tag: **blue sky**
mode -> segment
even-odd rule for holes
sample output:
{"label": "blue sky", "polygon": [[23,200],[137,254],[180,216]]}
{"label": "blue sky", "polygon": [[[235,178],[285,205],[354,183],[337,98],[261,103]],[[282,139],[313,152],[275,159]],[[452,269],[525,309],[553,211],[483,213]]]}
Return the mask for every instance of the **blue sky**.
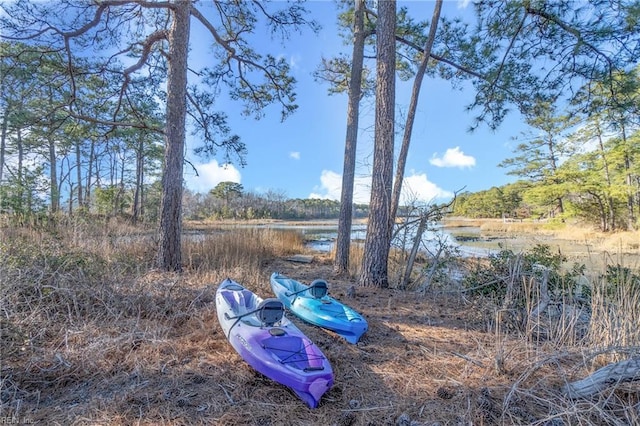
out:
{"label": "blue sky", "polygon": [[[205,193],[224,180],[241,183],[246,191],[261,193],[275,191],[291,198],[327,198],[339,200],[343,165],[347,95],[328,95],[327,85],[315,82],[312,75],[323,57],[329,58],[341,52],[350,53],[352,47],[344,45],[336,30],[337,10],[333,1],[312,1],[306,4],[313,17],[323,26],[318,34],[308,31],[301,35],[296,34],[287,42],[272,41],[267,34],[256,34],[257,51],[287,57],[297,82],[297,111],[282,123],[278,107],[269,108],[264,118],[259,120],[241,115],[242,105],[221,96],[218,108],[226,112],[232,132],[239,135],[248,148],[247,165],[243,168],[195,157],[189,148],[187,159],[196,166],[199,176],[186,166],[185,184],[192,191]],[[483,125],[471,134],[467,131],[473,120],[473,112],[467,113],[464,108],[473,100],[472,88],[462,91],[451,88],[450,82],[425,78],[422,88],[405,175],[405,186],[414,197],[424,201],[444,202],[452,198],[453,192],[463,189],[474,192],[514,181],[496,164],[513,155],[513,138],[528,129],[517,111],[513,111],[495,133]],[[374,104],[371,98],[362,102],[357,160],[355,202],[365,203],[369,202],[370,168],[373,161],[373,124]],[[192,20],[191,60],[206,61],[211,38],[197,21]],[[432,1],[400,2],[399,6],[408,5],[415,20],[430,20],[434,5]],[[407,111],[412,82],[402,83],[397,79],[396,111]],[[443,14],[451,18],[455,16],[472,16],[472,10],[458,1],[445,1]],[[403,136],[397,126],[396,152]],[[191,149],[199,144],[189,135],[187,143]],[[402,116],[396,112],[396,120],[403,121]]]}

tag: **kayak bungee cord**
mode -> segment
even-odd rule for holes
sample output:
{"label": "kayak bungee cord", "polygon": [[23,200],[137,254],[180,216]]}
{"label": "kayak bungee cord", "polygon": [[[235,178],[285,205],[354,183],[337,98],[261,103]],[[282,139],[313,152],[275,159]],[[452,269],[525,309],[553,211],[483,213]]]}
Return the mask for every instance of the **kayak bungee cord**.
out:
{"label": "kayak bungee cord", "polygon": [[[305,352],[308,347],[314,344],[310,342],[302,348],[296,351],[292,350],[275,347],[270,347],[262,344],[263,349],[268,350],[277,351],[286,353],[290,353],[290,355],[283,359],[278,361],[282,364],[292,363],[294,362],[307,361],[322,360],[326,357],[319,355],[313,357],[309,357],[309,355],[304,356],[303,351]],[[308,368],[313,370],[324,369],[324,367],[305,367],[305,372]],[[301,355],[304,359],[298,359],[288,360],[296,355]]]}

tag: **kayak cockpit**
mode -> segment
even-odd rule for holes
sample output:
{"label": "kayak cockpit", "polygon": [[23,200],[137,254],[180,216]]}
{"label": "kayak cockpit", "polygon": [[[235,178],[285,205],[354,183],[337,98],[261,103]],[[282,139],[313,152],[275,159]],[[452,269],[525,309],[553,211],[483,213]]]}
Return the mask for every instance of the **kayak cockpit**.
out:
{"label": "kayak cockpit", "polygon": [[312,342],[299,336],[295,336],[287,335],[286,331],[279,329],[284,332],[283,334],[269,337],[262,341],[262,348],[271,354],[271,356],[281,364],[300,370],[307,372],[324,370],[324,363],[325,357],[315,349]]}
{"label": "kayak cockpit", "polygon": [[259,301],[256,306],[257,299],[254,294],[241,287],[238,289],[232,288],[231,291],[221,293],[230,310],[232,315],[225,313],[223,317],[227,320],[236,320],[231,327],[232,328],[239,322],[256,327],[272,327],[283,320],[284,316],[284,305],[278,298],[270,298]]}

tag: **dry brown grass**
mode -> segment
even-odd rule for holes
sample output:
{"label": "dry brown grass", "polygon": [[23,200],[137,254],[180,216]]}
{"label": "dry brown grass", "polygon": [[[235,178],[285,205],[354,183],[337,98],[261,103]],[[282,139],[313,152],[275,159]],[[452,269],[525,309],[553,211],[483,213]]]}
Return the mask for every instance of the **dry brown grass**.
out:
{"label": "dry brown grass", "polygon": [[[163,425],[391,425],[408,418],[417,425],[599,424],[632,424],[640,419],[640,392],[630,384],[613,386],[593,400],[568,401],[559,390],[566,382],[587,376],[596,366],[596,354],[638,355],[640,345],[637,334],[621,335],[612,320],[631,308],[626,293],[621,294],[627,302],[607,300],[607,320],[600,321],[583,340],[532,339],[530,333],[503,328],[496,320],[496,306],[492,301],[445,290],[424,295],[392,289],[357,288],[357,298],[346,299],[346,291],[355,279],[333,276],[330,259],[318,254],[310,265],[284,261],[290,254],[305,252],[299,235],[288,231],[248,229],[189,236],[184,243],[185,273],[165,273],[152,269],[154,245],[151,237],[142,237],[131,230],[121,237],[114,228],[91,232],[89,227],[72,232],[49,233],[11,229],[3,230],[0,248],[5,262],[0,266],[2,330],[1,417],[39,424]],[[347,302],[366,316],[371,327],[359,345],[350,345],[333,334],[294,320],[331,360],[335,375],[335,386],[322,398],[320,407],[312,411],[285,388],[252,371],[233,350],[221,332],[215,313],[214,296],[218,283],[229,275],[264,297],[270,295],[269,274],[275,270],[306,282],[319,277],[329,278],[332,296]],[[631,325],[637,310],[625,316],[625,330],[637,331]]]}
{"label": "dry brown grass", "polygon": [[601,247],[606,250],[615,253],[622,251],[634,251],[640,255],[640,230],[637,231],[623,232],[610,234],[602,237],[602,242]]}

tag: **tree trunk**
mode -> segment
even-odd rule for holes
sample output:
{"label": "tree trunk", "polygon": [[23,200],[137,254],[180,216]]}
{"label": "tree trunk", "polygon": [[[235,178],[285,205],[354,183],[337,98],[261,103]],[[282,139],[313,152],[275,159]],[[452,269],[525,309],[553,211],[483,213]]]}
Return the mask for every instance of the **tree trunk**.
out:
{"label": "tree trunk", "polygon": [[82,177],[81,154],[81,149],[79,141],[75,143],[76,170],[77,187],[78,207],[80,208],[84,205],[83,198]]}
{"label": "tree trunk", "polygon": [[355,0],[354,23],[354,42],[352,60],[352,66],[349,86],[346,136],[344,158],[340,214],[339,219],[334,262],[334,271],[339,274],[348,272],[351,238],[351,231],[353,208],[353,192],[355,176],[356,153],[362,78],[365,34],[364,29],[364,0]]}
{"label": "tree trunk", "polygon": [[132,223],[135,224],[137,223],[140,217],[141,213],[141,202],[143,179],[143,170],[144,158],[143,154],[144,144],[144,138],[140,136],[140,140],[136,152],[136,170],[135,185],[133,201],[132,212]]}
{"label": "tree trunk", "polygon": [[396,0],[378,2],[377,44],[376,89],[375,131],[374,153],[370,207],[364,251],[362,270],[360,281],[360,286],[388,287],[388,258],[391,240],[391,235],[389,227],[393,170],[395,87],[395,44]]}
{"label": "tree trunk", "polygon": [[88,163],[86,177],[86,181],[84,186],[85,192],[84,198],[86,206],[89,207],[89,202],[91,195],[92,178],[94,161],[95,161],[95,141],[93,137],[91,139],[88,159]]}
{"label": "tree trunk", "polygon": [[2,182],[4,166],[5,162],[5,154],[6,138],[8,122],[8,114],[6,109],[3,115],[1,130],[0,135],[0,182]]}
{"label": "tree trunk", "polygon": [[[16,148],[18,156],[17,161],[17,174],[18,189],[17,193],[21,208],[21,213],[32,213],[31,198],[32,189],[27,187],[24,174],[23,173],[23,164],[25,155],[24,150],[24,145],[22,141],[22,131],[19,126],[16,130]],[[25,188],[28,192],[25,198]]]}
{"label": "tree trunk", "polygon": [[113,150],[109,150],[108,156],[109,160],[109,187],[115,187],[117,180],[117,167],[118,169],[117,152],[119,151],[119,147],[114,144],[113,146]]}
{"label": "tree trunk", "polygon": [[438,22],[442,6],[443,0],[437,0],[435,6],[431,22],[429,34],[422,54],[422,58],[414,80],[410,102],[401,148],[399,153],[394,185],[393,190],[389,225],[392,231],[394,225],[401,194],[405,168],[417,107],[421,86],[435,38]]}
{"label": "tree trunk", "polygon": [[[557,156],[555,146],[556,146],[553,134],[549,131],[548,131],[546,144],[547,146],[550,164],[551,169],[553,173],[553,176],[557,176],[558,167],[557,162]],[[556,209],[561,216],[564,212],[564,208],[563,197],[559,196],[556,200]],[[553,182],[557,183],[557,179],[553,178]],[[555,210],[553,215],[555,218]]]}
{"label": "tree trunk", "polygon": [[634,202],[633,179],[631,171],[631,156],[628,149],[628,145],[626,133],[626,129],[623,124],[622,129],[622,140],[625,148],[624,153],[624,164],[626,176],[625,182],[628,188],[627,197],[627,226],[629,230],[635,229],[635,225],[636,219],[635,220]]}
{"label": "tree trunk", "polygon": [[617,225],[615,219],[615,202],[612,196],[612,183],[607,155],[605,148],[599,123],[596,123],[596,135],[598,142],[599,150],[603,163],[603,170],[607,189],[606,193],[608,212],[608,222],[610,226],[610,230],[614,231]]}
{"label": "tree trunk", "polygon": [[50,211],[52,214],[56,213],[59,209],[59,203],[60,199],[59,194],[57,168],[57,161],[55,145],[54,138],[50,138],[48,145],[48,154],[50,166],[50,196],[51,200],[50,207]]}
{"label": "tree trunk", "polygon": [[167,85],[167,110],[166,114],[164,171],[162,179],[162,195],[160,217],[160,243],[157,261],[160,268],[170,271],[181,271],[181,250],[183,171],[186,111],[187,65],[190,23],[190,2],[176,1],[173,5],[173,21],[169,36],[169,65]]}
{"label": "tree trunk", "polygon": [[124,183],[125,177],[125,166],[126,156],[124,152],[121,158],[120,171],[119,185],[116,197],[115,211],[117,214],[121,215],[125,212],[123,211],[124,207],[125,185]]}
{"label": "tree trunk", "polygon": [[591,196],[597,206],[598,216],[600,224],[600,228],[599,228],[602,232],[606,232],[608,228],[608,217],[607,210],[605,206],[604,199],[607,196],[601,196],[598,192],[592,191],[586,191],[587,194]]}

